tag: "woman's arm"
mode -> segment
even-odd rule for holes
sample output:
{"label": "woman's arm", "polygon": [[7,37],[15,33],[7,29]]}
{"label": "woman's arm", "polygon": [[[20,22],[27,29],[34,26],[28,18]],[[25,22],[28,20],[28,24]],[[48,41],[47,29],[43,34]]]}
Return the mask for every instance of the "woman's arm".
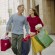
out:
{"label": "woman's arm", "polygon": [[42,26],[43,28],[44,25],[41,19],[40,18],[39,16],[38,18],[39,24],[43,25]]}

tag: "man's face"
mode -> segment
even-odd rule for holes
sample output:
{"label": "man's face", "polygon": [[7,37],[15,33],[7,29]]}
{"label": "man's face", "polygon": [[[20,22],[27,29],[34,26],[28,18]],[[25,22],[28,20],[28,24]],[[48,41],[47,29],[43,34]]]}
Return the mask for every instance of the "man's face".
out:
{"label": "man's face", "polygon": [[18,8],[18,12],[23,13],[24,11],[24,6],[22,6]]}

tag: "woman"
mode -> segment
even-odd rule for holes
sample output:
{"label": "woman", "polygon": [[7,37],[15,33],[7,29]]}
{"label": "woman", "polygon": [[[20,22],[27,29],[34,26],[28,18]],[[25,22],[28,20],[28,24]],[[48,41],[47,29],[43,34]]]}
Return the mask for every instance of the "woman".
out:
{"label": "woman", "polygon": [[[32,9],[29,10],[29,16],[27,18],[28,24],[29,22],[30,30],[30,36],[32,36],[36,34],[40,31],[41,27],[37,30],[35,28],[36,25],[41,24],[43,27],[43,24],[41,20],[37,14],[36,10],[32,8]],[[41,55],[41,51],[40,54]],[[36,54],[36,53],[35,52],[35,54]]]}

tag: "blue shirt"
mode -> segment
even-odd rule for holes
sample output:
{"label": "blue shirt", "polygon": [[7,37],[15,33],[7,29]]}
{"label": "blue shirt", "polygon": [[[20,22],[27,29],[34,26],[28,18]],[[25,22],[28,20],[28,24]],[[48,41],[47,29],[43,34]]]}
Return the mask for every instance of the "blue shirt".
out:
{"label": "blue shirt", "polygon": [[22,16],[24,15],[20,16],[16,13],[17,14],[12,15],[9,19],[7,23],[6,31],[9,32],[10,32],[10,29],[12,33],[17,34],[24,34],[23,26],[25,25],[27,35],[29,33],[29,29],[28,24],[26,17]]}

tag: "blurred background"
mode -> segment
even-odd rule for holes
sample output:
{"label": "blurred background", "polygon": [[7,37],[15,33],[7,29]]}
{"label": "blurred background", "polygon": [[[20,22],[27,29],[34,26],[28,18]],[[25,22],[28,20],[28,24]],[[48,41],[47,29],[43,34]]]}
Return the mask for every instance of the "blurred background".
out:
{"label": "blurred background", "polygon": [[[45,26],[44,27],[49,33],[52,39],[53,37],[54,41],[55,41],[55,1],[53,0],[0,0],[0,37],[1,39],[2,35],[4,35],[6,28],[6,24],[8,20],[11,15],[17,12],[17,6],[20,4],[24,4],[25,9],[23,14],[24,16],[28,16],[29,9],[31,8],[35,8],[36,9],[38,14],[44,23]],[[55,55],[55,42],[51,45],[51,46],[43,51],[43,55]],[[8,52],[1,52],[0,50],[0,55],[15,55],[13,54],[11,49],[10,49],[8,50],[6,51]],[[32,55],[32,51],[31,50],[29,55]],[[25,31],[24,32],[25,34]]]}

